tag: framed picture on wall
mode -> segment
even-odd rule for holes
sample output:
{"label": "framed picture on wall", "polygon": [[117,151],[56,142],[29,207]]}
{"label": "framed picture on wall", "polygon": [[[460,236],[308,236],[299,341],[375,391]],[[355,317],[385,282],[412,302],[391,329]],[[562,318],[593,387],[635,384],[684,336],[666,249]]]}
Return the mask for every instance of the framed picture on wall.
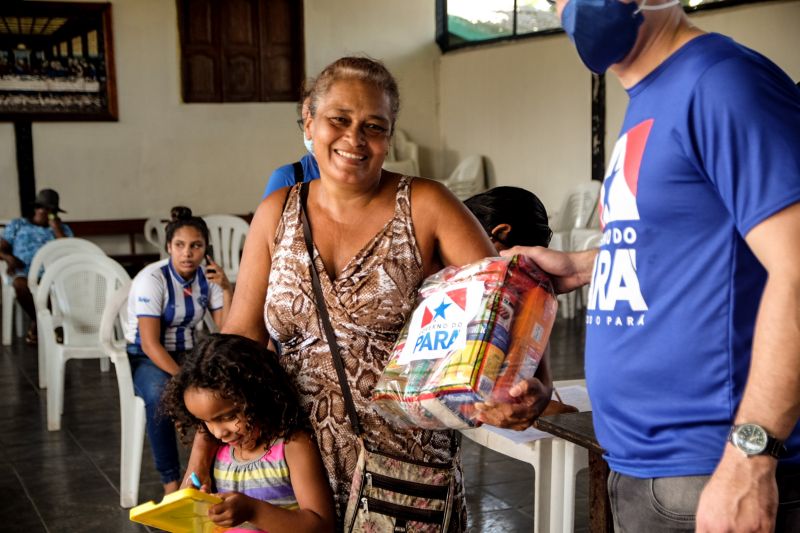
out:
{"label": "framed picture on wall", "polygon": [[0,121],[112,121],[118,119],[110,3],[11,1],[3,0],[0,4]]}

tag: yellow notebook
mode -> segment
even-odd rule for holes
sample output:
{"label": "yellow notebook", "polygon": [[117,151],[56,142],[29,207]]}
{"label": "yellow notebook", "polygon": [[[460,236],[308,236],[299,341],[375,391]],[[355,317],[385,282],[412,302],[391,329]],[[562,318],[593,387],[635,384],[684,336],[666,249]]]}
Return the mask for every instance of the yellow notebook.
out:
{"label": "yellow notebook", "polygon": [[191,488],[186,488],[167,495],[158,503],[151,501],[132,508],[129,515],[130,520],[173,533],[218,533],[228,529],[215,524],[207,518],[208,510],[212,505],[222,502],[222,498]]}

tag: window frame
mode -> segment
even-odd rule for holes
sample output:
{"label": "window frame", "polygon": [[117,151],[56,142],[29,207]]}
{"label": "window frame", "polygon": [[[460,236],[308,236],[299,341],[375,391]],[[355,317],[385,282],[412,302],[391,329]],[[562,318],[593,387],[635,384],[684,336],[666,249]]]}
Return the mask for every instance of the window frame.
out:
{"label": "window frame", "polygon": [[[563,33],[564,31],[561,27],[520,34],[517,34],[517,0],[514,0],[514,11],[513,34],[505,36],[477,41],[468,41],[452,44],[449,41],[447,9],[447,0],[436,0],[436,33],[435,40],[443,54],[454,51],[470,48],[479,47],[512,41],[520,41],[534,38],[538,38]],[[700,11],[719,9],[775,1],[773,0],[719,0],[719,1],[692,7],[684,6],[684,11],[689,14]]]}

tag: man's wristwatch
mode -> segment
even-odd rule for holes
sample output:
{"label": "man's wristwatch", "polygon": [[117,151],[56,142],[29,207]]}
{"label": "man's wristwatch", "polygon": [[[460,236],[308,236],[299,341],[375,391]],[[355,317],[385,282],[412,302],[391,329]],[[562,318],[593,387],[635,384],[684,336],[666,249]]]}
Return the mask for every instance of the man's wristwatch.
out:
{"label": "man's wristwatch", "polygon": [[784,443],[780,440],[773,436],[768,434],[764,428],[759,425],[751,423],[744,423],[746,424],[733,425],[730,430],[728,437],[728,441],[735,447],[747,456],[766,455],[779,459],[787,452]]}

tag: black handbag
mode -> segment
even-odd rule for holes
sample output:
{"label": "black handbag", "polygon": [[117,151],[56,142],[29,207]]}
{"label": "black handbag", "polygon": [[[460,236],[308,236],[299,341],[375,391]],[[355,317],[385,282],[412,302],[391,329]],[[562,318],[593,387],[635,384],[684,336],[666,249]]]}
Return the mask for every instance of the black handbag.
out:
{"label": "black handbag", "polygon": [[[456,473],[455,461],[444,463],[427,463],[407,460],[368,448],[363,437],[363,431],[357,415],[335,334],[331,324],[314,259],[313,242],[305,207],[307,199],[309,185],[306,181],[300,187],[300,213],[305,242],[310,261],[310,268],[315,298],[325,336],[328,342],[350,421],[359,442],[360,450],[344,520],[344,532],[392,533],[396,532],[421,533],[447,532],[453,510]],[[458,446],[457,439],[453,433],[452,444],[455,458]]]}

